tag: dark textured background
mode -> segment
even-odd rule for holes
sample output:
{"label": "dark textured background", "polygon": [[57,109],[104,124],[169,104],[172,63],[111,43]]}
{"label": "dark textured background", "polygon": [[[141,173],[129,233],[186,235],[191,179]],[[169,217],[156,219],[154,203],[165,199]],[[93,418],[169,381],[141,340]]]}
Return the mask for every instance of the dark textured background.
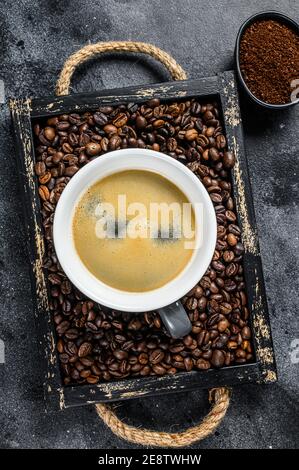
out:
{"label": "dark textured background", "polygon": [[[6,96],[38,96],[51,94],[61,67],[68,55],[89,42],[116,40],[138,40],[151,42],[170,52],[185,69],[191,78],[207,76],[231,68],[235,38],[240,25],[248,16],[263,9],[277,9],[299,21],[299,1],[235,1],[221,0],[209,2],[194,0],[175,1],[167,0],[141,1],[107,0],[95,2],[88,0],[9,1],[0,3],[0,77],[5,83]],[[299,106],[285,112],[272,113],[254,109],[242,100],[242,109],[246,149],[249,162],[274,342],[278,366],[279,383],[268,386],[243,386],[234,390],[231,406],[224,421],[214,436],[193,447],[200,448],[222,448],[299,447],[299,413],[298,392],[299,364],[291,364],[291,341],[298,337],[298,212],[295,205],[298,194],[297,158],[299,150]],[[6,364],[0,368],[0,447],[127,448],[131,446],[115,437],[101,422],[92,407],[69,410],[50,416],[44,415],[41,383],[42,375],[38,353],[38,343],[33,318],[28,264],[21,218],[21,202],[14,161],[15,154],[7,105],[0,103],[0,294],[1,298],[0,321],[0,336],[6,345]],[[118,412],[127,422],[152,428],[176,431],[198,422],[208,409],[207,393],[196,392],[141,399],[120,404]],[[117,87],[163,81],[169,78],[163,68],[151,60],[136,56],[125,59],[114,56],[89,63],[76,74],[73,88],[78,91]]]}

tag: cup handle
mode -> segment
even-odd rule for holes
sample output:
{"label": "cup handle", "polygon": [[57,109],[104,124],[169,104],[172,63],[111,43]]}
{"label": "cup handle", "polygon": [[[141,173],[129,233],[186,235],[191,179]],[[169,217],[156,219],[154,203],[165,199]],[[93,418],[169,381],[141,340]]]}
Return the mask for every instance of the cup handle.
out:
{"label": "cup handle", "polygon": [[181,338],[188,334],[192,330],[192,325],[186,312],[181,302],[177,301],[173,303],[157,310],[166,328],[170,335],[174,338]]}

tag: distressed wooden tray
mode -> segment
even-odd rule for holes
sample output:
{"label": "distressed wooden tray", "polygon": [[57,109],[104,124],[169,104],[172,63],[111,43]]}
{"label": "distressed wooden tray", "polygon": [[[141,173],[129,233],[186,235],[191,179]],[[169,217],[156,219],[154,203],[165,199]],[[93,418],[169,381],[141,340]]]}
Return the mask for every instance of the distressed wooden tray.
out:
{"label": "distressed wooden tray", "polygon": [[[225,385],[230,386],[249,383],[269,383],[277,380],[276,368],[270,328],[256,225],[246,158],[244,151],[241,120],[238,99],[237,88],[233,72],[226,72],[217,76],[196,80],[191,80],[110,90],[85,94],[76,94],[69,96],[32,99],[11,99],[10,104],[17,150],[16,156],[18,165],[23,196],[24,215],[32,277],[32,288],[35,301],[35,314],[44,363],[44,387],[46,401],[50,409],[62,409],[74,406],[113,401],[152,395]],[[191,97],[211,97],[220,101],[223,114],[222,118],[229,150],[235,153],[236,163],[232,173],[232,180],[234,196],[245,249],[244,260],[244,272],[249,306],[251,313],[251,324],[255,357],[254,363],[204,371],[181,372],[173,376],[134,378],[92,385],[63,386],[56,351],[56,334],[48,306],[48,294],[45,275],[42,267],[44,252],[43,230],[41,222],[40,205],[34,168],[35,159],[32,132],[32,119],[66,113],[93,110],[104,104],[112,105],[129,102],[143,102],[154,97],[167,100]]]}

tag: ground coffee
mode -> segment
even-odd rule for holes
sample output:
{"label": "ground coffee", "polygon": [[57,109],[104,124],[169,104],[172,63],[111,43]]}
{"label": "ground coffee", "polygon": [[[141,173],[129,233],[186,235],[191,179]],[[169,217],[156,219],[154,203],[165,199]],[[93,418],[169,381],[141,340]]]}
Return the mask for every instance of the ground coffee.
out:
{"label": "ground coffee", "polygon": [[240,47],[240,67],[245,81],[250,90],[257,98],[268,103],[275,104],[281,104],[291,102],[291,94],[294,89],[292,86],[292,81],[299,78],[299,36],[289,27],[277,21],[271,20],[263,20],[251,24],[245,31],[241,40]]}

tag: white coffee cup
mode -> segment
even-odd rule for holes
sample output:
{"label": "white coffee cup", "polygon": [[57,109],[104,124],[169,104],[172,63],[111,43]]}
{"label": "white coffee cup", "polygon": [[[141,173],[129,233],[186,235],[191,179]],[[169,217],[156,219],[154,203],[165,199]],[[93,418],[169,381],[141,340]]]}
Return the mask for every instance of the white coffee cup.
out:
{"label": "white coffee cup", "polygon": [[[96,302],[112,309],[129,312],[142,312],[158,310],[163,321],[168,330],[173,337],[182,337],[190,331],[191,323],[182,305],[178,300],[194,287],[207,270],[215,249],[217,229],[215,212],[209,195],[200,180],[185,166],[171,157],[155,151],[144,149],[124,149],[108,153],[95,159],[77,172],[68,183],[61,196],[56,207],[53,228],[53,236],[56,253],[63,270],[72,283],[85,295]],[[72,224],[75,207],[82,196],[91,185],[105,177],[126,170],[141,170],[155,172],[169,180],[183,192],[194,208],[196,240],[201,239],[194,250],[190,260],[178,276],[166,284],[154,290],[142,292],[128,292],[116,289],[102,282],[92,274],[82,262],[76,251],[72,234]]]}

